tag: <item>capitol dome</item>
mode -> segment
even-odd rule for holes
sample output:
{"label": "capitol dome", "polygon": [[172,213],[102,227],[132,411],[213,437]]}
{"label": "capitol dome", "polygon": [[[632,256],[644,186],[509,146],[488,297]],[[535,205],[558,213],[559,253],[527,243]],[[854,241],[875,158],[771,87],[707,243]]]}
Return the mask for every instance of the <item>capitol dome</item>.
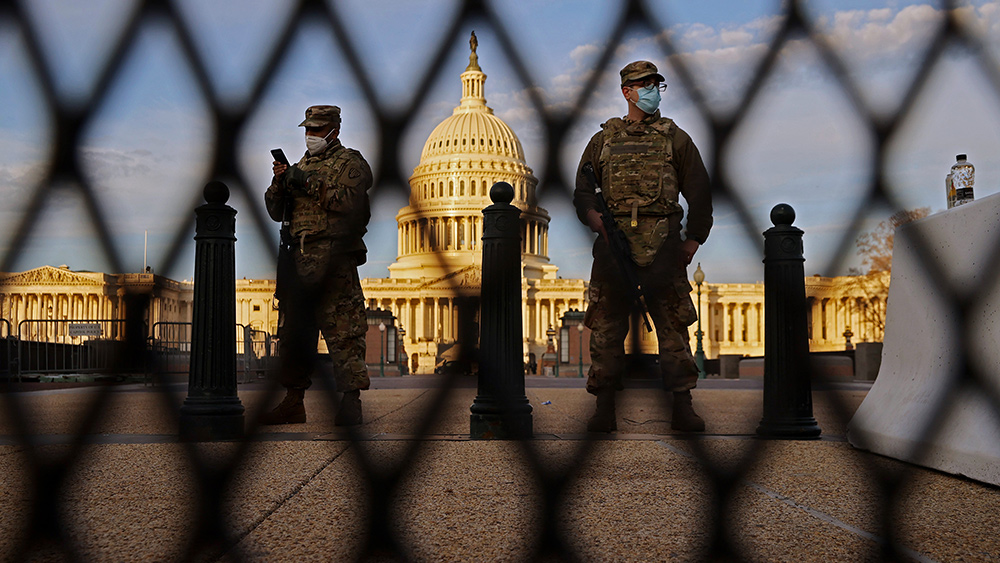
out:
{"label": "capitol dome", "polygon": [[523,148],[515,132],[487,106],[484,91],[486,77],[478,63],[476,36],[472,33],[469,64],[461,74],[462,96],[459,105],[432,130],[424,145],[419,163],[410,177],[409,203],[398,212],[398,256],[388,268],[390,277],[362,279],[362,287],[369,308],[388,310],[399,321],[401,341],[409,355],[413,373],[429,373],[442,361],[444,348],[459,340],[461,319],[477,319],[479,312],[478,298],[482,282],[482,261],[483,209],[493,204],[489,197],[490,188],[499,181],[513,185],[516,195],[511,203],[520,209],[522,291],[524,352],[540,357],[548,350],[549,330],[555,327],[568,331],[562,318],[571,311],[577,315],[586,307],[586,282],[578,279],[562,279],[548,257],[549,214],[537,205],[536,190],[538,181],[526,163]]}
{"label": "capitol dome", "polygon": [[462,97],[452,114],[435,127],[424,144],[420,160],[409,180],[411,191],[408,205],[398,212],[399,244],[397,261],[389,267],[391,277],[418,279],[437,278],[478,264],[481,256],[482,210],[492,203],[489,199],[489,187],[498,182],[506,182],[515,188],[513,203],[522,210],[522,261],[526,278],[554,277],[557,268],[549,264],[547,249],[549,214],[536,203],[537,179],[526,163],[522,145],[514,131],[487,106],[484,90],[486,75],[478,65],[477,42],[473,33],[469,63],[461,75]]}
{"label": "capitol dome", "polygon": [[485,105],[485,99],[473,98],[454,109],[453,115],[441,122],[433,131],[425,143],[421,155],[421,163],[427,162],[439,157],[451,158],[458,152],[468,155],[479,155],[524,162],[524,153],[520,141],[509,126],[493,114],[493,110]]}

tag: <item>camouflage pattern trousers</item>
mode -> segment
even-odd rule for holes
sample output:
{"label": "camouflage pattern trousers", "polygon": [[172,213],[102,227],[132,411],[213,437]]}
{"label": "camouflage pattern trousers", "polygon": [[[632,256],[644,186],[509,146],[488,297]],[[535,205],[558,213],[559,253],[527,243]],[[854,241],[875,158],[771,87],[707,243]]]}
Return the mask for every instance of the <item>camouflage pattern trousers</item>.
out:
{"label": "camouflage pattern trousers", "polygon": [[279,282],[280,288],[279,353],[281,357],[280,383],[287,388],[306,389],[312,384],[311,375],[317,366],[317,332],[321,332],[326,343],[332,362],[337,389],[343,391],[368,389],[370,384],[365,361],[367,324],[364,299],[357,270],[356,259],[349,255],[331,253],[331,241],[318,239],[293,248],[294,272],[287,272]]}
{"label": "camouflage pattern trousers", "polygon": [[[686,270],[679,257],[679,237],[670,237],[661,246],[653,262],[648,266],[640,267],[632,263],[643,285],[645,297],[658,342],[660,370],[666,389],[673,391],[691,390],[697,385],[698,371],[691,351],[687,327],[697,321],[697,312],[690,297],[691,286],[687,279]],[[591,330],[590,349],[592,363],[588,374],[587,391],[596,395],[600,389],[610,387],[621,390],[625,367],[625,342],[630,326],[630,314],[637,310],[631,300],[618,266],[605,240],[599,237],[594,246],[594,260],[589,291],[589,303],[584,323]],[[637,330],[646,331],[640,321]]]}

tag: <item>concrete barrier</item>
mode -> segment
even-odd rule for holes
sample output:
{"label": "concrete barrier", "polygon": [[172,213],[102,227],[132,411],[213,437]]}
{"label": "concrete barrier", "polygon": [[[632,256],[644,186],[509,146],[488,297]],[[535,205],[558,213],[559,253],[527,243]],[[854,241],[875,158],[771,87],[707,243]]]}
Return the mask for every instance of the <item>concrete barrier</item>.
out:
{"label": "concrete barrier", "polygon": [[743,356],[741,355],[721,354],[718,356],[719,364],[719,372],[722,377],[728,379],[736,379],[740,377],[739,366]]}
{"label": "concrete barrier", "polygon": [[[977,367],[994,389],[1000,388],[1000,323],[1000,295],[997,278],[987,268],[1000,233],[1000,196],[992,196],[901,227],[896,234],[881,367],[874,385],[848,426],[848,439],[853,445],[873,452],[1000,486],[1000,415],[979,391],[961,391],[953,395],[948,417],[934,425],[931,441],[924,443],[925,433],[944,396],[956,390],[955,374],[963,365],[963,351],[970,351],[968,361]],[[965,323],[969,328],[967,341],[963,341],[961,318],[950,299],[925,272],[920,256],[930,257],[937,264],[936,271],[973,304]],[[929,247],[918,247],[913,239],[917,231],[924,237]],[[914,454],[923,448],[919,459]]]}
{"label": "concrete barrier", "polygon": [[[834,380],[845,380],[853,378],[853,360],[847,356],[828,355],[824,356],[811,354],[809,358],[813,381]],[[739,378],[764,378],[764,358],[746,358],[739,362]]]}
{"label": "concrete barrier", "polygon": [[854,359],[854,379],[861,381],[875,381],[880,367],[883,347],[883,343],[877,342],[856,343]]}

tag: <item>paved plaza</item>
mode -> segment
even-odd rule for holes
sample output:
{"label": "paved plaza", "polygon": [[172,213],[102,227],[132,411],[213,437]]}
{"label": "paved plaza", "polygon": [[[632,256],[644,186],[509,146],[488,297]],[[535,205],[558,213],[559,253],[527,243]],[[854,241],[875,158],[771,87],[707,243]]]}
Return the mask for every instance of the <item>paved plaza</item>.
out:
{"label": "paved plaza", "polygon": [[[702,561],[708,554],[714,493],[709,474],[741,470],[723,510],[732,542],[749,561],[846,561],[879,559],[885,517],[908,555],[918,561],[1000,561],[1000,538],[995,532],[1000,489],[859,451],[845,441],[845,422],[865,397],[869,384],[847,382],[814,391],[814,413],[824,433],[818,441],[760,441],[753,436],[761,415],[761,380],[704,380],[694,392],[696,408],[707,421],[707,432],[695,442],[671,431],[663,394],[650,383],[636,382],[619,396],[619,432],[589,442],[583,428],[594,404],[579,379],[528,378],[526,393],[533,407],[534,441],[469,441],[469,408],[477,392],[472,377],[447,391],[429,377],[379,378],[363,396],[366,422],[354,437],[335,427],[327,393],[317,388],[306,393],[308,424],[265,427],[246,451],[226,491],[228,520],[223,524],[236,545],[227,552],[204,554],[206,560],[300,561],[353,561],[364,544],[370,490],[361,459],[385,475],[399,469],[403,459],[411,459],[391,496],[391,527],[410,561],[518,561],[530,558],[545,525],[543,480],[538,475],[571,475],[555,526],[583,561]],[[0,560],[11,560],[31,513],[34,475],[9,413],[12,398],[30,420],[44,460],[67,454],[87,412],[99,413],[60,494],[68,535],[85,561],[165,561],[186,559],[200,493],[193,475],[192,453],[211,467],[221,467],[241,448],[237,443],[183,444],[176,441],[176,409],[186,396],[184,385],[53,388],[39,384],[6,394],[0,419]],[[239,386],[248,421],[279,396],[260,383]],[[899,499],[885,515],[877,474],[900,485]],[[57,551],[35,551],[29,560],[63,560]]]}

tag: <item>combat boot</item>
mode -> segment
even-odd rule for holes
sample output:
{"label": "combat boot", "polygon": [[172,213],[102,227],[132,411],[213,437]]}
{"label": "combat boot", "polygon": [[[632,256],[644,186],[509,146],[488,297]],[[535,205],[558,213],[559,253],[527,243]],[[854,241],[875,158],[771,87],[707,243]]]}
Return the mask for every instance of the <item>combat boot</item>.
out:
{"label": "combat boot", "polygon": [[615,397],[616,393],[613,388],[605,388],[599,390],[596,396],[596,409],[595,413],[589,420],[587,424],[587,432],[612,432],[617,430],[615,407]]}
{"label": "combat boot", "polygon": [[673,404],[671,426],[672,429],[684,432],[701,432],[705,430],[705,421],[695,413],[692,403],[692,395],[689,389],[688,391],[678,392],[673,392]]}
{"label": "combat boot", "polygon": [[304,406],[304,389],[289,388],[283,401],[271,411],[262,415],[260,420],[263,425],[291,424],[306,423],[306,414]]}
{"label": "combat boot", "polygon": [[335,418],[335,426],[354,426],[362,424],[362,407],[359,390],[352,390],[344,393]]}

